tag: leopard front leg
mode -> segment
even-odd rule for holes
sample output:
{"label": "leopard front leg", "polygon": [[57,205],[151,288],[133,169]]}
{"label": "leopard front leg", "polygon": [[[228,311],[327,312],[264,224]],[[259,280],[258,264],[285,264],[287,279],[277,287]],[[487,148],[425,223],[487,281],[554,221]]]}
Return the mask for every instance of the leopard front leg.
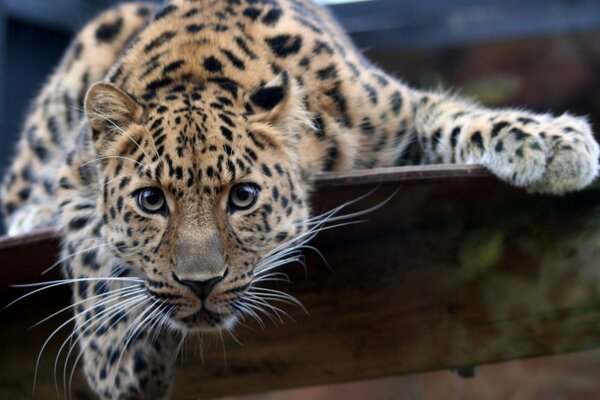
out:
{"label": "leopard front leg", "polygon": [[104,400],[160,400],[169,398],[172,381],[173,347],[172,339],[166,334],[162,334],[153,339],[153,334],[140,332],[133,335],[127,330],[129,324],[125,321],[118,326],[96,335],[91,340],[88,347],[84,349],[84,371],[88,384]]}
{"label": "leopard front leg", "polygon": [[74,302],[79,305],[77,309],[77,338],[81,353],[84,374],[89,385],[100,398],[107,400],[122,400],[126,399],[149,400],[167,399],[170,392],[174,349],[172,334],[157,328],[162,320],[161,307],[145,293],[143,286],[129,281],[125,277],[123,282],[105,281],[101,278],[74,275],[78,280],[74,288],[75,295]]}
{"label": "leopard front leg", "polygon": [[423,94],[417,102],[415,117],[415,129],[428,162],[451,162],[483,165],[504,181],[536,193],[559,194],[580,189],[591,183],[598,173],[599,147],[586,120],[566,114],[558,117],[515,110],[490,110],[462,101],[435,94]]}

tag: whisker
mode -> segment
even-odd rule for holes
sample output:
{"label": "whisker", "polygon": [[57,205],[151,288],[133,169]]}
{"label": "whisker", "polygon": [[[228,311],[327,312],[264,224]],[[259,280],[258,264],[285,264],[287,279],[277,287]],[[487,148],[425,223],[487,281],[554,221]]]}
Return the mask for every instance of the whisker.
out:
{"label": "whisker", "polygon": [[[80,317],[81,314],[77,314],[67,320],[63,323],[50,334],[43,344],[37,358],[36,362],[36,366],[34,370],[34,385],[33,390],[35,394],[35,387],[37,379],[37,374],[39,367],[40,361],[46,347],[53,337],[66,326]],[[83,311],[86,312],[91,310],[102,305],[106,304],[108,302],[101,302]],[[109,300],[109,302],[113,300]]]}
{"label": "whisker", "polygon": [[[117,314],[120,309],[125,309],[130,306],[134,306],[130,311],[134,310],[139,306],[144,303],[146,296],[139,295],[132,298],[130,298],[108,307],[94,315],[92,319],[86,321],[80,326],[75,325],[72,333],[64,340],[55,357],[54,370],[54,376],[57,394],[58,392],[58,381],[57,377],[58,371],[58,362],[65,346],[70,342],[69,350],[66,356],[63,371],[63,389],[66,395],[66,381],[68,365],[69,360],[78,343],[81,343],[85,335],[95,326],[99,325],[93,333],[89,341],[91,341],[94,335],[102,328],[102,324],[106,321],[106,316],[115,309]],[[129,312],[124,312],[116,321],[111,324],[111,328],[120,322]],[[79,359],[79,356],[76,360],[74,367]],[[84,345],[80,354],[83,354]]]}
{"label": "whisker", "polygon": [[175,363],[180,350],[186,338],[186,334],[185,332],[181,332],[182,337],[174,352],[171,363],[173,364]]}
{"label": "whisker", "polygon": [[18,288],[27,288],[45,286],[38,289],[32,291],[24,295],[13,301],[6,306],[0,311],[4,311],[16,303],[35,294],[48,289],[73,283],[78,282],[116,281],[127,282],[141,283],[144,281],[141,279],[119,278],[81,278],[60,280],[54,281],[50,281],[41,283],[37,283],[20,285],[11,285],[11,287]]}
{"label": "whisker", "polygon": [[87,302],[98,298],[105,297],[105,300],[109,298],[105,296],[109,296],[114,299],[119,297],[125,294],[128,295],[134,293],[141,293],[147,290],[144,288],[140,289],[140,286],[135,285],[118,289],[105,293],[86,298],[80,301],[73,303],[66,307],[58,311],[36,323],[28,329],[32,329],[40,325],[58,315],[69,310]]}
{"label": "whisker", "polygon": [[101,118],[105,120],[111,124],[118,132],[126,136],[127,137],[135,144],[148,160],[152,163],[152,160],[136,140],[123,129],[116,124],[113,120],[102,114],[97,112],[93,112],[89,114],[93,115],[92,116]]}
{"label": "whisker", "polygon": [[262,329],[264,330],[266,327],[264,323],[260,317],[253,309],[249,308],[249,304],[246,303],[239,300],[232,304],[233,308],[241,311],[242,312],[242,316],[247,315],[251,317],[257,321]]}
{"label": "whisker", "polygon": [[[273,323],[279,322],[283,324],[284,322],[276,308],[263,299],[251,294],[247,294],[247,295],[244,299],[247,305],[254,305],[256,310],[261,312],[269,318]],[[272,310],[274,314],[268,313],[262,306],[267,307]],[[277,320],[273,319],[273,314],[275,316]]]}
{"label": "whisker", "polygon": [[[79,354],[75,360],[69,376],[69,388],[68,392],[67,391],[67,381],[66,379],[67,365],[69,357],[73,348],[70,349],[69,354],[65,362],[64,377],[64,381],[63,381],[65,393],[71,394],[72,383],[76,368],[79,361],[84,354],[85,348],[90,344],[94,337],[102,327],[100,324],[96,329],[86,343],[82,346]],[[138,308],[152,300],[147,296],[143,296],[139,303],[134,305],[134,307],[128,311],[110,326],[107,330],[111,330],[115,326],[128,314],[130,314]],[[124,307],[123,305],[120,306]]]}
{"label": "whisker", "polygon": [[122,350],[116,365],[115,371],[118,373],[119,368],[122,358],[130,345],[132,340],[143,331],[144,326],[151,321],[155,317],[158,310],[164,306],[159,302],[161,301],[157,299],[135,319],[124,333],[124,336],[126,336],[125,343]]}
{"label": "whisker", "polygon": [[283,319],[279,316],[279,313],[283,314],[284,316],[288,318],[295,323],[296,321],[285,311],[280,308],[275,306],[271,304],[267,301],[269,299],[265,299],[261,297],[257,294],[253,294],[251,293],[247,295],[250,297],[245,300],[257,302],[267,307],[273,311],[277,316],[280,322],[284,323]]}
{"label": "whisker", "polygon": [[155,142],[152,134],[146,126],[145,124],[144,127],[144,128],[148,135],[153,146],[158,160],[162,161],[161,157],[159,153]]}
{"label": "whisker", "polygon": [[278,290],[260,287],[251,287],[247,293],[252,294],[258,295],[263,298],[269,298],[286,303],[297,306],[302,309],[305,313],[309,314],[308,311],[300,301],[293,296],[287,293]]}
{"label": "whisker", "polygon": [[[44,275],[56,267],[60,265],[65,261],[70,259],[78,255],[109,246],[108,242],[104,244],[78,251],[67,256],[57,261],[41,273],[42,277]],[[96,240],[100,240],[102,239],[98,239]]]}
{"label": "whisker", "polygon": [[130,161],[140,166],[144,169],[150,171],[151,171],[151,169],[145,165],[137,161],[127,157],[119,156],[104,156],[89,161],[81,164],[80,167],[83,167],[93,163],[109,159],[121,159],[125,160]]}

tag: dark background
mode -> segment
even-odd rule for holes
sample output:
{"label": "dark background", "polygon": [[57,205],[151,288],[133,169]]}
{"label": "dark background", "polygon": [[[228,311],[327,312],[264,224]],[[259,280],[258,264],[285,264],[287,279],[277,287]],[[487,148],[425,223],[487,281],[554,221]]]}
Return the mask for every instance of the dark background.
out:
{"label": "dark background", "polygon": [[[460,89],[462,93],[479,98],[489,105],[520,105],[542,111],[552,110],[558,112],[569,110],[591,116],[595,123],[600,112],[600,7],[598,0],[374,0],[347,4],[331,5],[333,12],[352,35],[359,47],[384,68],[404,78],[412,85]],[[28,104],[39,89],[66,47],[72,34],[100,10],[118,2],[114,0],[0,0],[0,171],[8,161]]]}

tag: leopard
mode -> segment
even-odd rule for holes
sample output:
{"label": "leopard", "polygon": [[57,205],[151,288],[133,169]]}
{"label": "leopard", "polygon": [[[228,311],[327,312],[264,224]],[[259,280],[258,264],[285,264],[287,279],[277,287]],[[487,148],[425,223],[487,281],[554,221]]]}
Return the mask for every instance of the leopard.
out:
{"label": "leopard", "polygon": [[178,337],[195,332],[232,331],[244,317],[255,315],[277,296],[261,288],[261,283],[275,276],[276,267],[290,260],[311,237],[322,219],[314,218],[310,200],[320,173],[424,164],[469,164],[482,166],[503,181],[534,194],[560,195],[586,187],[598,174],[599,147],[589,122],[584,117],[535,113],[519,108],[489,108],[447,92],[415,89],[371,63],[358,49],[326,9],[307,0],[171,0],[164,3],[123,3],[101,14],[81,29],[31,107],[1,189],[2,207],[9,235],[18,235],[49,227],[60,232],[63,280],[72,290],[74,333],[85,378],[94,392],[103,399],[169,399]]}

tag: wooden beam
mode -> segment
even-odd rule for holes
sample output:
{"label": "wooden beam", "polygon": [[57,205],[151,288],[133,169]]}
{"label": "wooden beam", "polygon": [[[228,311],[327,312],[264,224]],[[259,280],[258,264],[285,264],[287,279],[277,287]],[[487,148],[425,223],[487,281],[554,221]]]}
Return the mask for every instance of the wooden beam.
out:
{"label": "wooden beam", "polygon": [[[192,343],[178,370],[173,398],[184,399],[230,395],[444,369],[454,369],[507,360],[600,347],[600,273],[600,183],[581,192],[562,197],[530,195],[500,182],[475,166],[399,168],[323,176],[319,182],[313,209],[319,212],[377,190],[343,212],[357,211],[377,205],[398,191],[385,206],[370,214],[367,222],[325,232],[314,242],[328,260],[330,268],[317,256],[308,254],[306,273],[298,264],[284,268],[294,283],[276,286],[301,300],[310,315],[297,308],[282,306],[297,322],[271,323],[263,330],[251,321],[234,332],[243,347],[225,334],[226,364],[220,342],[206,336],[202,358]],[[48,331],[39,328],[27,334],[25,326],[64,306],[67,297],[61,291],[56,298],[46,296],[24,303],[20,308],[0,314],[3,328],[0,332],[0,397],[22,398],[30,393],[35,358]],[[1,279],[16,282],[27,281],[54,260],[56,238],[48,232],[38,236],[0,241]],[[46,353],[39,376],[40,398],[54,398],[52,371],[58,341]]]}

